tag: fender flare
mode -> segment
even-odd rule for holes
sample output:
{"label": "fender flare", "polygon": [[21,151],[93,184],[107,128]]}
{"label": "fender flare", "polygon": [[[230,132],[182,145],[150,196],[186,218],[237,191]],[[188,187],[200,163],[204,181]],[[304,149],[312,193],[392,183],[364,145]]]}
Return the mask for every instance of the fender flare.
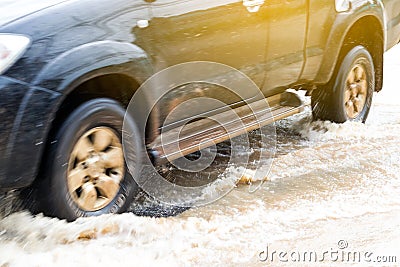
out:
{"label": "fender flare", "polygon": [[355,23],[365,17],[371,16],[375,18],[379,21],[383,33],[384,43],[384,50],[386,47],[386,30],[385,15],[382,3],[379,1],[374,2],[371,6],[371,1],[365,0],[362,4],[358,4],[352,11],[344,13],[338,13],[335,21],[332,27],[333,30],[331,31],[327,40],[326,51],[325,51],[321,66],[314,82],[317,84],[325,84],[329,82],[334,72],[338,62],[345,38]]}
{"label": "fender flare", "polygon": [[32,85],[53,90],[63,94],[67,94],[73,89],[73,85],[79,84],[89,79],[100,75],[114,73],[124,73],[136,80],[140,84],[150,77],[153,73],[151,62],[146,52],[142,49],[134,44],[114,41],[100,41],[82,45],[63,53],[47,64],[32,81]]}

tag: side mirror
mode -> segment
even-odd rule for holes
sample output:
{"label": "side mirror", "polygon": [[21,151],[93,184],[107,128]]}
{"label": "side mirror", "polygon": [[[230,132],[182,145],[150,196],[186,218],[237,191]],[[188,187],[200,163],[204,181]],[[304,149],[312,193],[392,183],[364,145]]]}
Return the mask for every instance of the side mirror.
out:
{"label": "side mirror", "polygon": [[352,5],[351,0],[335,0],[335,8],[337,12],[346,12],[351,10],[352,9]]}

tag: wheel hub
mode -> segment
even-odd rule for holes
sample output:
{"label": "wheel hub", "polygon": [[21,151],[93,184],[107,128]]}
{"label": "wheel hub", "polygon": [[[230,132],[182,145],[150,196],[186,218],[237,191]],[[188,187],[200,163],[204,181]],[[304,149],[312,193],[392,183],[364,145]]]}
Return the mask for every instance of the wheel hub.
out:
{"label": "wheel hub", "polygon": [[364,108],[366,102],[368,89],[367,73],[363,65],[357,63],[352,69],[348,75],[346,82],[346,89],[344,99],[345,108],[347,116],[351,119],[354,119],[358,117]]}
{"label": "wheel hub", "polygon": [[80,137],[76,143],[71,153],[69,163],[67,177],[69,193],[76,204],[82,209],[86,211],[95,211],[103,208],[109,204],[115,197],[119,191],[120,185],[119,185],[125,174],[125,168],[121,141],[117,134],[111,128],[105,127],[98,127],[90,130]]}

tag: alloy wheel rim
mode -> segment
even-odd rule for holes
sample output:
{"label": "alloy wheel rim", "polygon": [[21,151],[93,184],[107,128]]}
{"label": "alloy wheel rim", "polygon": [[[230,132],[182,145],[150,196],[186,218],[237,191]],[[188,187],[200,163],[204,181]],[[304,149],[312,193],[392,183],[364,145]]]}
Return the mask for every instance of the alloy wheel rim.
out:
{"label": "alloy wheel rim", "polygon": [[345,110],[348,118],[352,119],[356,119],[361,113],[366,103],[367,98],[368,88],[367,73],[364,66],[360,64],[356,64],[351,70],[348,75],[346,81],[346,90],[344,96],[344,100]]}
{"label": "alloy wheel rim", "polygon": [[68,190],[73,200],[82,210],[89,211],[96,211],[101,209],[110,204],[117,194],[120,188],[120,184],[125,174],[125,167],[122,146],[120,139],[116,132],[108,127],[96,127],[83,134],[76,143],[70,155],[67,177]]}

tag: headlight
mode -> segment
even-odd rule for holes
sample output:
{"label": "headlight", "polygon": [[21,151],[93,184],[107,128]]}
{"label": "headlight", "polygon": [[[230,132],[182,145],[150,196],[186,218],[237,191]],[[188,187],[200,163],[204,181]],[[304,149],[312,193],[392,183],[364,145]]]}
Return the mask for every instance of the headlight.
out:
{"label": "headlight", "polygon": [[0,33],[0,75],[6,71],[10,67],[22,56],[28,47],[30,43],[30,39],[26,36],[13,34],[4,34]]}

